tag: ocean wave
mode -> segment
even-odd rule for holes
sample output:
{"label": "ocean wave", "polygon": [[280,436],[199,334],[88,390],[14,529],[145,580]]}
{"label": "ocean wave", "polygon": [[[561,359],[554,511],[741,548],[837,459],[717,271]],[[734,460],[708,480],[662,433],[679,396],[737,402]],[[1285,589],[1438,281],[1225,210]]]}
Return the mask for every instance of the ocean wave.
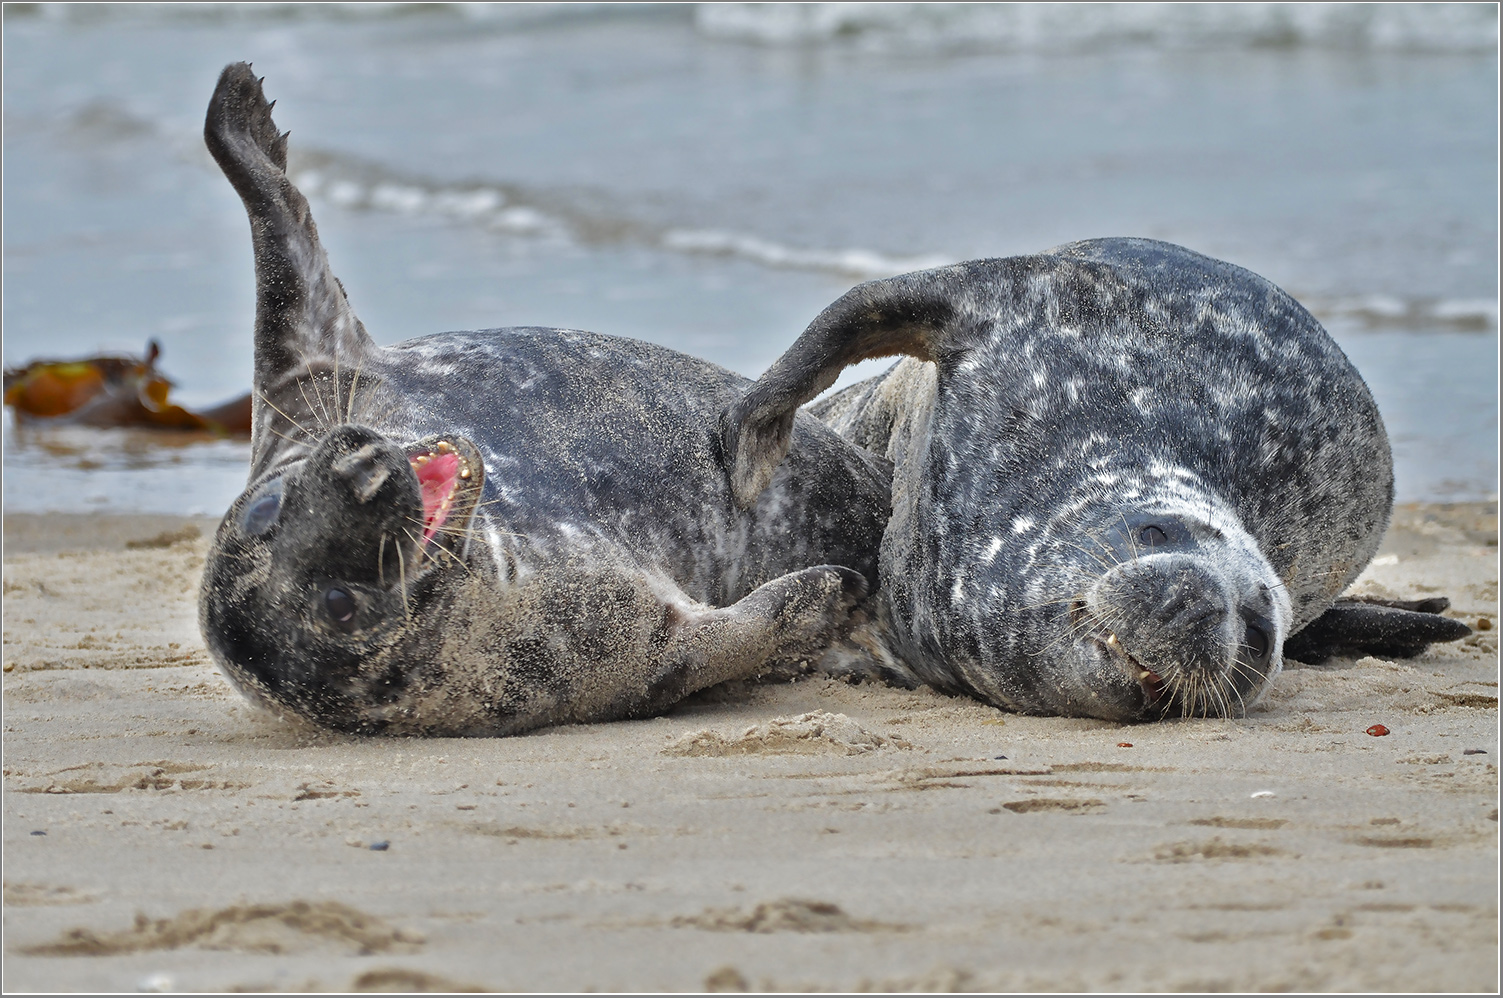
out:
{"label": "ocean wave", "polygon": [[[774,268],[831,273],[865,281],[954,263],[962,257],[940,252],[888,253],[865,247],[816,247],[791,245],[765,235],[714,228],[685,228],[655,222],[595,204],[587,208],[575,205],[560,193],[508,183],[471,181],[449,184],[391,172],[372,162],[314,149],[295,154],[291,167],[292,179],[310,199],[324,201],[345,210],[436,216],[506,234],[566,241],[585,246],[630,244],[688,256],[728,257]],[[1342,297],[1295,294],[1321,321],[1355,328],[1472,331],[1497,330],[1500,312],[1496,300],[1398,296],[1375,294]]]}
{"label": "ocean wave", "polygon": [[1498,48],[1498,9],[1493,4],[1294,4],[1272,3],[1222,4],[1101,4],[826,3],[806,4],[725,3],[698,5],[694,13],[697,30],[710,37],[772,45],[846,44],[861,48],[928,51],[979,50],[1054,52],[1129,46],[1165,48],[1302,46],[1362,50],[1453,52],[1487,52]]}
{"label": "ocean wave", "polygon": [[635,244],[684,255],[732,257],[775,268],[830,272],[865,280],[944,265],[955,258],[936,254],[897,256],[865,248],[798,247],[754,234],[714,229],[690,229],[659,224],[597,206],[587,209],[571,205],[559,194],[506,183],[468,182],[449,184],[392,173],[371,162],[311,149],[293,157],[290,169],[293,182],[312,200],[322,200],[345,210],[437,216],[503,233],[565,239],[582,245]]}
{"label": "ocean wave", "polygon": [[1303,303],[1322,321],[1332,325],[1343,324],[1372,329],[1390,329],[1441,330],[1464,332],[1484,332],[1497,329],[1499,322],[1498,301],[1488,299],[1449,299],[1422,297],[1406,299],[1391,295],[1376,294],[1356,297],[1323,299],[1319,298],[1302,299]]}
{"label": "ocean wave", "polygon": [[[452,18],[504,28],[529,28],[553,22],[631,15],[633,9],[610,3],[368,3],[349,2],[311,3],[282,2],[240,3],[183,2],[179,3],[123,4],[33,3],[7,4],[6,16],[39,16],[52,20],[90,23],[114,19],[143,21],[208,22],[355,21],[425,18]],[[671,5],[636,5],[639,11]]]}
{"label": "ocean wave", "polygon": [[718,230],[695,230],[673,229],[662,234],[659,244],[663,249],[684,253],[735,257],[773,267],[834,272],[867,279],[932,268],[954,262],[953,258],[934,255],[906,257],[897,257],[859,248],[833,249],[815,249],[792,247],[756,236]]}
{"label": "ocean wave", "polygon": [[1064,52],[1126,46],[1158,48],[1299,46],[1355,50],[1479,53],[1497,50],[1499,21],[1496,5],[1477,3],[1136,3],[1017,3],[703,3],[699,4],[527,3],[186,3],[162,4],[8,3],[6,18],[33,16],[76,22],[127,20],[246,22],[417,19],[457,19],[493,30],[527,30],[555,23],[624,19],[692,20],[697,31],[706,37],[771,45],[842,45],[861,49],[928,52],[973,51]]}

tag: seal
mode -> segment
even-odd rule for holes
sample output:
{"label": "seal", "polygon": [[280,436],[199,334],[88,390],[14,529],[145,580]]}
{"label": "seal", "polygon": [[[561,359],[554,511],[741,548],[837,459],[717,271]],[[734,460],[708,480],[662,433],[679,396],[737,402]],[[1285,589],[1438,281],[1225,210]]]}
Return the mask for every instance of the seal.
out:
{"label": "seal", "polygon": [[1286,638],[1318,620],[1325,624],[1302,645],[1310,657],[1353,646],[1406,648],[1467,631],[1461,623],[1396,607],[1334,604],[1379,547],[1394,500],[1390,446],[1379,412],[1363,380],[1317,321],[1292,298],[1256,274],[1167,243],[1140,239],[1103,239],[1070,244],[1038,255],[976,261],[859,285],[830,306],[722,419],[722,437],[737,499],[754,503],[788,449],[794,410],[830,386],[844,366],[872,357],[907,354],[894,368],[811,407],[846,438],[893,461],[893,515],[881,541],[877,625],[897,659],[885,671],[1018,711],[1134,720],[1243,713],[1281,670]]}
{"label": "seal", "polygon": [[444,333],[380,348],[371,340],[331,270],[306,201],[286,175],[287,136],[277,132],[260,82],[243,62],[224,69],[208,109],[204,139],[249,214],[256,268],[254,404],[250,480],[215,533],[198,602],[201,632],[220,669],[249,697],[332,728],[359,733],[497,736],[553,723],[594,721],[656,713],[692,691],[789,661],[816,658],[852,626],[889,512],[887,469],[807,415],[794,422],[789,459],[754,505],[735,503],[719,453],[718,417],[750,381],[662,347],[579,331],[523,328]]}

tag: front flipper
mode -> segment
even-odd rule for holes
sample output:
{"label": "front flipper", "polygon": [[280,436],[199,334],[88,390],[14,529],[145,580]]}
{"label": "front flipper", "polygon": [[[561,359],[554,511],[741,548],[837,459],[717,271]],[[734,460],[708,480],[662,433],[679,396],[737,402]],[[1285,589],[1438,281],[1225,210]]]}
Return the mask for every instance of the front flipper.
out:
{"label": "front flipper", "polygon": [[630,713],[649,714],[660,712],[690,693],[729,680],[747,678],[780,667],[806,661],[817,662],[832,645],[846,636],[862,617],[852,612],[869,591],[865,577],[845,567],[825,565],[790,573],[766,583],[735,604],[681,620],[653,667],[656,673],[642,703]]}
{"label": "front flipper", "polygon": [[1368,598],[1349,598],[1341,600],[1285,642],[1283,657],[1308,664],[1317,664],[1337,655],[1363,656],[1371,655],[1383,658],[1408,658],[1420,654],[1432,643],[1456,641],[1473,633],[1465,623],[1440,615],[1449,605],[1449,599],[1433,598],[1416,601],[1397,601]]}

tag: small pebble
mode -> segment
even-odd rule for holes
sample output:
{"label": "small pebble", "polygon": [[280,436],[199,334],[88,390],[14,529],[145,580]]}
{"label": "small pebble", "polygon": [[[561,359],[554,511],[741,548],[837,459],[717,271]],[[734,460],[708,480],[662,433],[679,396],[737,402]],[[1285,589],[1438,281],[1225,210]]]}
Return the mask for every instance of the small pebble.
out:
{"label": "small pebble", "polygon": [[1116,747],[1123,748],[1132,748],[1133,744],[1129,742],[1119,742]]}
{"label": "small pebble", "polygon": [[1366,729],[1366,733],[1371,736],[1378,737],[1389,735],[1390,731],[1385,725],[1379,724],[1374,724]]}
{"label": "small pebble", "polygon": [[1484,617],[1478,619],[1476,626],[1476,630],[1485,631],[1492,629],[1492,624],[1491,619]]}
{"label": "small pebble", "polygon": [[1470,755],[1487,754],[1486,749],[1476,748],[1468,748],[1463,750],[1463,755]]}
{"label": "small pebble", "polygon": [[389,841],[383,840],[381,841],[374,842],[368,847],[372,851],[387,851],[390,845]]}
{"label": "small pebble", "polygon": [[1270,790],[1261,790],[1251,794],[1250,797],[1255,799],[1258,798],[1271,798],[1276,796],[1275,792]]}
{"label": "small pebble", "polygon": [[1004,755],[998,755],[993,758],[996,760],[1006,760],[1008,757]]}
{"label": "small pebble", "polygon": [[48,833],[44,830],[34,830],[30,832],[30,835],[35,836],[44,836]]}

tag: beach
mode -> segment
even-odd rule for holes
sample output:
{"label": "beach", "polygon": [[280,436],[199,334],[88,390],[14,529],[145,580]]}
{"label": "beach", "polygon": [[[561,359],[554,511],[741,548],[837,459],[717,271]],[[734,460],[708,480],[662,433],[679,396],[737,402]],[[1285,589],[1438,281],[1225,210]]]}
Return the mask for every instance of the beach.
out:
{"label": "beach", "polygon": [[[251,61],[289,138],[288,175],[306,196],[351,307],[382,346],[442,330],[546,326],[643,339],[756,378],[821,310],[863,281],[964,260],[1032,254],[1079,239],[1136,235],[1178,244],[1261,274],[1305,305],[1362,373],[1383,415],[1400,503],[1384,546],[1353,591],[1380,598],[1448,597],[1473,636],[1410,659],[1291,664],[1245,718],[1135,724],[1012,715],[966,698],[816,677],[715,687],[654,718],[465,741],[346,737],[253,707],[215,669],[197,627],[197,589],[216,520],[245,487],[249,441],[3,422],[3,987],[9,991],[1163,990],[1496,991],[1498,982],[1498,20],[1492,5],[510,5],[9,5],[4,18],[3,363],[160,351],[175,403],[203,409],[252,389],[253,261],[244,208],[202,143],[205,103],[226,63]],[[837,388],[886,367],[874,359],[845,372]]]}
{"label": "beach", "polygon": [[1475,634],[1411,660],[1345,659],[1287,669],[1246,718],[1137,724],[1011,715],[965,698],[822,678],[716,687],[651,720],[553,728],[509,739],[382,739],[337,735],[253,708],[215,670],[196,628],[196,591],[214,519],[172,516],[7,514],[4,525],[4,981],[7,991],[255,990],[1289,990],[1488,991],[1497,988],[1498,595],[1496,502],[1400,505],[1381,552],[1353,589],[1374,596],[1446,596]]}

